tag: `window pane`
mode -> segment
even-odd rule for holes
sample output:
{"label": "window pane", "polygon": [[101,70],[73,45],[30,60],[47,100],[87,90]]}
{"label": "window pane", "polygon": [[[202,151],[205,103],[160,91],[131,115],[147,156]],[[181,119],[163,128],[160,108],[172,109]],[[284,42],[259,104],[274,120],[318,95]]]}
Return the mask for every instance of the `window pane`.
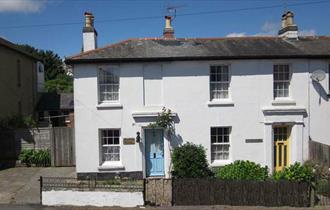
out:
{"label": "window pane", "polygon": [[228,127],[219,127],[215,128],[211,128],[211,160],[225,160],[229,159],[230,133],[230,128]]}
{"label": "window pane", "polygon": [[108,71],[100,70],[99,77],[99,91],[100,101],[113,101],[118,100],[119,90],[119,77],[111,70]]}
{"label": "window pane", "polygon": [[100,135],[101,133],[102,151],[102,160],[105,161],[119,161],[120,159],[120,145],[119,147],[120,141],[119,143],[120,135],[119,129],[103,129],[105,130],[101,130]]}
{"label": "window pane", "polygon": [[289,91],[290,79],[291,75],[290,74],[290,70],[289,65],[274,65],[273,73],[273,77],[274,81],[273,86],[274,98],[279,97],[288,97],[289,95]]}

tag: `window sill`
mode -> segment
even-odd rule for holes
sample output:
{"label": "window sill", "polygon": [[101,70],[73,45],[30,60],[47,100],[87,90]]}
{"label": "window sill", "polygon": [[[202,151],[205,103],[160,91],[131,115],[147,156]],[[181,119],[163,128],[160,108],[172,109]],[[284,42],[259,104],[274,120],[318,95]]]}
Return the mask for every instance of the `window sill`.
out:
{"label": "window sill", "polygon": [[216,160],[212,162],[210,166],[213,167],[219,167],[227,165],[233,163],[233,161],[231,160]]}
{"label": "window sill", "polygon": [[121,162],[105,162],[100,166],[99,165],[98,170],[102,171],[113,170],[124,170],[125,168],[122,164]]}
{"label": "window sill", "polygon": [[99,109],[113,109],[118,108],[120,109],[124,106],[118,102],[102,102],[100,103],[96,106],[98,110]]}
{"label": "window sill", "polygon": [[277,105],[296,105],[296,101],[294,99],[288,98],[276,98],[278,99],[274,99],[272,102],[272,105],[276,106]]}
{"label": "window sill", "polygon": [[207,104],[209,107],[216,106],[234,106],[234,102],[230,99],[224,99],[222,100],[216,100],[208,101]]}

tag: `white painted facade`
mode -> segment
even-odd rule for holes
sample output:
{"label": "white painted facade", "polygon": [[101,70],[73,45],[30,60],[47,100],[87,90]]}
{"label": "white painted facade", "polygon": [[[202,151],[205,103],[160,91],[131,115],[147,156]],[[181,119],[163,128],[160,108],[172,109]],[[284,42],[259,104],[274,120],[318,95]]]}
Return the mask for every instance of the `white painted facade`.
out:
{"label": "white painted facade", "polygon": [[[170,108],[176,114],[175,121],[175,136],[170,140],[164,138],[165,173],[166,177],[170,177],[170,148],[187,141],[204,146],[211,166],[220,166],[238,160],[248,160],[268,166],[272,172],[274,167],[273,152],[273,125],[284,124],[292,126],[290,148],[290,163],[302,162],[308,159],[308,139],[330,145],[330,119],[329,84],[328,74],[329,60],[289,59],[283,59],[251,60],[187,61],[160,62],[140,63],[123,63],[117,64],[120,76],[119,103],[98,103],[98,67],[106,64],[74,64],[74,71],[75,137],[76,141],[76,167],[77,173],[133,172],[142,171],[145,177],[144,128],[153,121],[162,107]],[[229,92],[229,99],[216,102],[210,102],[209,83],[210,65],[225,64],[229,66],[231,76]],[[113,164],[102,164],[101,157],[99,131],[103,128],[120,128],[120,162]],[[211,162],[211,152],[210,128],[216,126],[231,126],[229,160]],[[273,64],[289,64],[292,71],[292,77],[290,83],[290,97],[281,101],[273,99]],[[311,82],[310,73],[318,69],[323,69],[327,74],[327,78],[319,83]],[[133,145],[123,145],[123,138],[136,138],[136,132],[141,132],[141,142]],[[262,139],[262,142],[248,143],[245,139]]]}
{"label": "white painted facade", "polygon": [[42,205],[51,206],[61,206],[65,205],[74,206],[95,206],[102,207],[106,206],[108,207],[112,206],[129,207],[144,206],[143,193],[141,192],[119,192],[97,191],[70,191],[72,190],[64,191],[57,191],[51,190],[53,191],[42,191]]}

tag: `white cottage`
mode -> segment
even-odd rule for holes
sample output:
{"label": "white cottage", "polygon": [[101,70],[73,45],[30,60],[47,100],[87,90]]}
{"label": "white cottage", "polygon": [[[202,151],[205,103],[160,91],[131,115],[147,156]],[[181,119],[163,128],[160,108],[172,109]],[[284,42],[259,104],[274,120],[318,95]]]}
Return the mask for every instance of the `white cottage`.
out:
{"label": "white cottage", "polygon": [[[78,177],[94,176],[105,178],[116,175],[134,177],[164,176],[169,178],[171,169],[171,149],[187,141],[203,145],[206,149],[209,164],[213,167],[221,166],[237,160],[248,160],[268,166],[272,172],[295,162],[303,162],[309,158],[309,139],[330,145],[329,65],[330,61],[330,36],[298,37],[298,28],[293,22],[293,14],[287,11],[282,18],[282,27],[278,37],[204,38],[175,38],[170,17],[166,17],[166,25],[163,38],[153,38],[131,39],[100,48],[96,44],[96,31],[94,27],[92,14],[86,13],[86,24],[83,30],[83,46],[84,52],[66,59],[66,63],[72,65],[74,70],[74,89],[76,156],[76,168]],[[171,109],[175,123],[175,133],[168,138],[161,129],[152,130],[147,126],[154,121],[163,107]]]}

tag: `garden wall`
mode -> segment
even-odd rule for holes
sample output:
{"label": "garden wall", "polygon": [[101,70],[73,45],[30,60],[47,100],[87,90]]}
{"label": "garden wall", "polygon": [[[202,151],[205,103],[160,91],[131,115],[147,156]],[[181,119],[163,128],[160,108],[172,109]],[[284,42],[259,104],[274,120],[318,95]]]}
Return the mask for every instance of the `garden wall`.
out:
{"label": "garden wall", "polygon": [[50,191],[42,191],[42,205],[57,206],[67,205],[74,206],[112,206],[129,207],[133,207],[140,206],[144,205],[143,194],[142,192],[122,192],[100,191],[85,191],[65,190],[67,191],[61,190],[54,190]]}
{"label": "garden wall", "polygon": [[273,181],[255,182],[257,181],[228,181],[213,179],[173,179],[172,181],[173,205],[227,205],[242,206],[246,205],[251,206],[288,206],[305,207],[310,206],[310,188],[309,184],[305,183],[282,181],[277,182]]}
{"label": "garden wall", "polygon": [[143,180],[132,180],[128,179],[114,180],[110,180],[104,181],[93,179],[79,180],[75,178],[57,177],[40,177],[40,183],[41,203],[42,205],[57,206],[65,205],[72,206],[105,206],[109,207],[113,206],[128,207],[144,206],[143,185]]}

